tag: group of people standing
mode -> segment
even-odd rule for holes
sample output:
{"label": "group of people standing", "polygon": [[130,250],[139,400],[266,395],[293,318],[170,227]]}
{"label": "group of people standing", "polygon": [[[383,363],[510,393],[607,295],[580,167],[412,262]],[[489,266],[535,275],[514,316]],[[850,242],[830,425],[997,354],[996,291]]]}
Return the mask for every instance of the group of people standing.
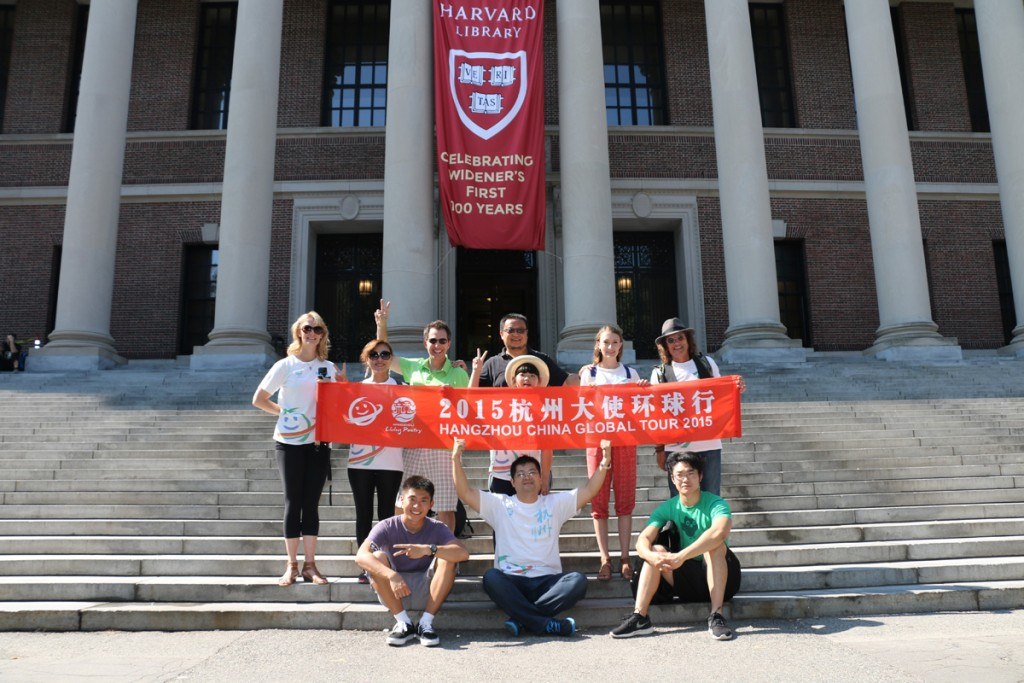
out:
{"label": "group of people standing", "polygon": [[[561,526],[589,502],[600,555],[597,580],[608,581],[613,573],[608,537],[609,501],[613,486],[620,552],[619,574],[633,584],[638,609],[611,635],[623,638],[652,631],[646,605],[673,596],[693,599],[695,591],[679,592],[699,577],[696,597],[710,600],[715,623],[708,626],[715,638],[732,637],[721,616],[721,604],[739,588],[739,564],[725,546],[732,519],[727,503],[718,496],[721,478],[721,443],[717,441],[656,445],[657,464],[668,473],[670,496],[649,521],[636,546],[640,561],[635,568],[630,560],[637,463],[635,446],[614,446],[608,442],[587,451],[588,481],[573,491],[552,492],[552,451],[491,450],[487,492],[470,488],[460,462],[464,444],[457,440],[453,449],[405,449],[354,444],[349,448],[348,473],[356,510],[357,563],[364,571],[359,582],[371,584],[381,602],[397,619],[387,643],[399,646],[415,638],[427,646],[440,642],[432,621],[454,583],[457,565],[470,555],[454,534],[456,508],[460,500],[481,515],[495,530],[495,567],[484,575],[483,588],[509,616],[508,631],[571,635],[576,629],[575,620],[555,618],[586,594],[586,577],[580,572],[562,573],[557,542]],[[447,357],[452,341],[449,325],[438,319],[424,327],[425,359],[399,358],[386,339],[390,303],[383,300],[375,312],[376,338],[365,345],[359,358],[368,373],[363,382],[463,387],[518,387],[661,383],[719,376],[718,366],[698,351],[692,330],[676,317],[666,321],[656,342],[662,362],[647,379],[622,362],[623,332],[613,324],[603,326],[595,336],[593,362],[569,374],[550,357],[528,346],[528,320],[513,312],[501,318],[499,330],[504,350],[491,358],[478,350],[471,367]],[[306,582],[327,583],[314,562],[319,523],[317,505],[330,469],[330,445],[314,442],[316,384],[320,381],[346,381],[344,373],[327,359],[328,331],[320,315],[309,311],[292,324],[289,354],[270,369],[254,395],[253,405],[278,417],[274,436],[285,499],[284,532],[289,563],[278,584],[288,587],[301,576]],[[424,610],[419,624],[414,627],[408,609]],[[301,537],[305,561],[300,572],[296,556]],[[373,527],[374,495],[377,499],[377,525]]]}

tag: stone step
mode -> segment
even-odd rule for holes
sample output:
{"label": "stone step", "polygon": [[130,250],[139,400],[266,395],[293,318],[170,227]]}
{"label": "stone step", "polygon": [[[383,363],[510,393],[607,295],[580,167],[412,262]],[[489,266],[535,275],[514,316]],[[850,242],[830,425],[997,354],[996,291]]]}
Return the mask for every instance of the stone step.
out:
{"label": "stone step", "polygon": [[[264,628],[386,630],[394,621],[380,605],[347,602],[329,603],[265,602],[187,603],[85,601],[0,603],[0,630],[92,631],[103,630],[143,631],[148,630],[251,630]],[[725,616],[734,625],[745,620],[773,618],[816,618],[834,616],[1012,609],[1024,602],[1024,581],[981,581],[965,585],[961,583],[883,586],[858,589],[835,589],[738,594],[725,608]],[[446,604],[437,621],[444,638],[464,631],[499,630],[506,617],[490,603],[484,601]],[[586,598],[569,611],[583,634],[600,635],[617,625],[631,608],[632,601],[626,598]],[[707,605],[677,604],[652,606],[652,620],[661,627],[686,622],[705,622]]]}
{"label": "stone step", "polygon": [[[1024,535],[1024,520],[1020,517],[961,519],[931,521],[925,513],[921,520],[892,523],[861,524],[852,522],[845,525],[742,528],[735,526],[729,540],[733,547],[840,542],[879,541]],[[25,537],[35,538],[53,536],[101,536],[107,538],[140,536],[203,537],[262,537],[280,540],[281,523],[277,521],[165,520],[0,520],[0,534],[8,543],[0,540],[0,549]],[[334,538],[352,538],[355,530],[354,521],[322,521],[321,538],[325,541]],[[590,519],[578,517],[565,523],[563,534],[590,535],[593,527]],[[482,519],[471,520],[474,531],[469,544],[481,539],[490,544],[491,529]],[[635,533],[644,527],[646,520],[640,516],[632,521]],[[608,520],[612,537],[617,533],[617,519]]]}
{"label": "stone step", "polygon": [[[321,603],[333,602],[374,603],[376,599],[369,586],[357,583],[354,577],[329,577],[329,585],[319,586],[299,582],[288,588],[278,587],[274,576],[37,576],[30,583],[19,577],[0,577],[0,594],[6,600],[29,601],[78,601],[83,600],[169,602],[231,602],[235,601]],[[976,560],[890,562],[873,565],[821,565],[785,568],[744,569],[742,590],[737,599],[748,593],[781,591],[865,588],[890,585],[1018,580],[1024,565],[1024,558],[983,558]],[[616,573],[610,581],[598,581],[593,573],[588,575],[588,597],[594,599],[631,599],[630,586]],[[447,600],[449,604],[488,600],[478,577],[460,576]]]}
{"label": "stone step", "polygon": [[[272,576],[280,570],[280,546],[275,554],[270,543],[266,544],[267,555],[237,553],[229,554],[234,548],[258,546],[252,539],[240,539],[233,544],[225,542],[223,553],[188,553],[181,550],[184,544],[209,549],[210,544],[198,539],[177,540],[169,538],[153,540],[153,553],[136,554],[126,553],[0,554],[0,576],[88,574],[107,575],[189,576],[220,575],[242,576],[253,575]],[[745,568],[765,567],[775,569],[821,564],[864,564],[907,561],[997,557],[1024,557],[1024,537],[1020,536],[964,538],[952,545],[947,539],[824,544],[778,547],[738,547],[734,550]],[[338,576],[357,576],[360,572],[350,553],[336,555],[318,554],[317,561],[323,573]],[[599,563],[596,550],[562,550],[561,557],[565,571],[596,572]],[[474,555],[462,565],[464,576],[479,576],[493,565],[493,553]],[[115,548],[131,545],[131,539],[115,539],[110,542]],[[579,545],[592,545],[592,538],[579,535]]]}

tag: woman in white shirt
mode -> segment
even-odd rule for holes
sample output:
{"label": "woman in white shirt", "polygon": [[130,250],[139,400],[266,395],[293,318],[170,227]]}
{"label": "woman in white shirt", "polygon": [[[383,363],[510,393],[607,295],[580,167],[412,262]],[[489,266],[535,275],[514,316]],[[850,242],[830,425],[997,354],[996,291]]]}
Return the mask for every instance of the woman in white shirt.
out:
{"label": "woman in white shirt", "polygon": [[[620,572],[624,579],[629,580],[633,574],[629,558],[631,543],[632,515],[635,507],[636,481],[636,446],[618,446],[612,448],[611,472],[598,492],[591,501],[591,511],[602,564],[596,577],[600,580],[609,580],[612,575],[608,536],[609,499],[612,486],[615,490],[615,510],[617,517],[621,559]],[[580,369],[581,386],[593,386],[609,384],[633,383],[644,386],[650,383],[641,377],[636,370],[620,363],[624,344],[622,330],[616,326],[608,324],[601,328],[595,337],[594,363]],[[587,448],[588,476],[593,476],[602,461],[602,451],[597,448]]]}
{"label": "woman in white shirt", "polygon": [[[655,339],[662,364],[654,368],[649,382],[654,384],[677,381],[683,382],[722,376],[714,359],[701,353],[697,347],[693,328],[687,327],[680,318],[671,318],[663,322],[661,335]],[[697,453],[705,460],[700,489],[720,496],[722,464],[722,443],[720,439],[702,441],[680,442],[655,447],[658,466],[665,471],[666,452],[682,452],[689,451]],[[669,471],[668,476],[669,498],[678,494]],[[739,382],[740,392],[745,391],[745,384],[741,378]]]}
{"label": "woman in white shirt", "polygon": [[[403,448],[355,444],[350,444],[347,466],[348,477],[353,495],[356,517],[356,544],[360,548],[372,529],[374,514],[374,496],[376,492],[378,522],[392,516],[394,503],[401,485],[403,472]],[[371,373],[363,382],[369,384],[399,384],[390,374],[391,361],[394,354],[392,347],[387,341],[375,339],[365,345],[359,358]],[[364,571],[359,578],[359,583],[370,583]]]}
{"label": "woman in white shirt", "polygon": [[[277,582],[282,586],[290,586],[300,576],[308,583],[326,584],[327,580],[318,570],[314,561],[319,529],[318,503],[330,468],[330,445],[315,443],[317,382],[337,379],[337,367],[327,359],[329,344],[328,330],[320,315],[312,311],[301,315],[291,326],[292,341],[285,358],[275,363],[260,383],[252,400],[253,406],[278,417],[274,434],[277,461],[285,496],[284,532],[288,562],[285,572]],[[296,560],[300,536],[303,542],[304,563],[300,574]],[[277,402],[270,400],[277,392]]]}

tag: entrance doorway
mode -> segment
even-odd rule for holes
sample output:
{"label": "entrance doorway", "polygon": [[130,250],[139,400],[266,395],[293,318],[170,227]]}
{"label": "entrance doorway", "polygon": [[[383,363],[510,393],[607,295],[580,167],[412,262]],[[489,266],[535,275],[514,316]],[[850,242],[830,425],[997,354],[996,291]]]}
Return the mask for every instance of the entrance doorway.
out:
{"label": "entrance doorway", "polygon": [[381,296],[382,249],[382,233],[366,234],[322,234],[317,237],[314,301],[314,308],[324,319],[330,330],[331,347],[329,357],[330,361],[356,363],[361,348],[375,336],[374,312],[378,307]]}
{"label": "entrance doorway", "polygon": [[491,357],[503,348],[498,332],[501,316],[511,312],[523,313],[529,319],[532,344],[538,344],[539,334],[537,296],[537,259],[535,251],[474,250],[459,248],[457,256],[457,328],[455,356],[470,364],[478,348],[487,350]]}

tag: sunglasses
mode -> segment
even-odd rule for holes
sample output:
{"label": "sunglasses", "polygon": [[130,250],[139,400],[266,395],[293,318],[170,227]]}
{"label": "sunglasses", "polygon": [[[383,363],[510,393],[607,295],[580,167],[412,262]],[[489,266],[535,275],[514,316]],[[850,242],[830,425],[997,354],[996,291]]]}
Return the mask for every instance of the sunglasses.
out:
{"label": "sunglasses", "polygon": [[368,352],[368,358],[372,360],[382,359],[387,360],[391,359],[392,355],[391,351],[383,351],[379,352],[375,351]]}
{"label": "sunglasses", "polygon": [[305,333],[314,333],[321,336],[324,332],[324,328],[320,326],[312,326],[307,324],[301,327],[301,331]]}
{"label": "sunglasses", "polygon": [[449,339],[429,338],[427,343],[434,345],[445,345],[449,343]]}
{"label": "sunglasses", "polygon": [[506,334],[514,334],[519,335],[527,333],[527,328],[523,327],[517,327],[515,328],[507,328],[505,331]]}

